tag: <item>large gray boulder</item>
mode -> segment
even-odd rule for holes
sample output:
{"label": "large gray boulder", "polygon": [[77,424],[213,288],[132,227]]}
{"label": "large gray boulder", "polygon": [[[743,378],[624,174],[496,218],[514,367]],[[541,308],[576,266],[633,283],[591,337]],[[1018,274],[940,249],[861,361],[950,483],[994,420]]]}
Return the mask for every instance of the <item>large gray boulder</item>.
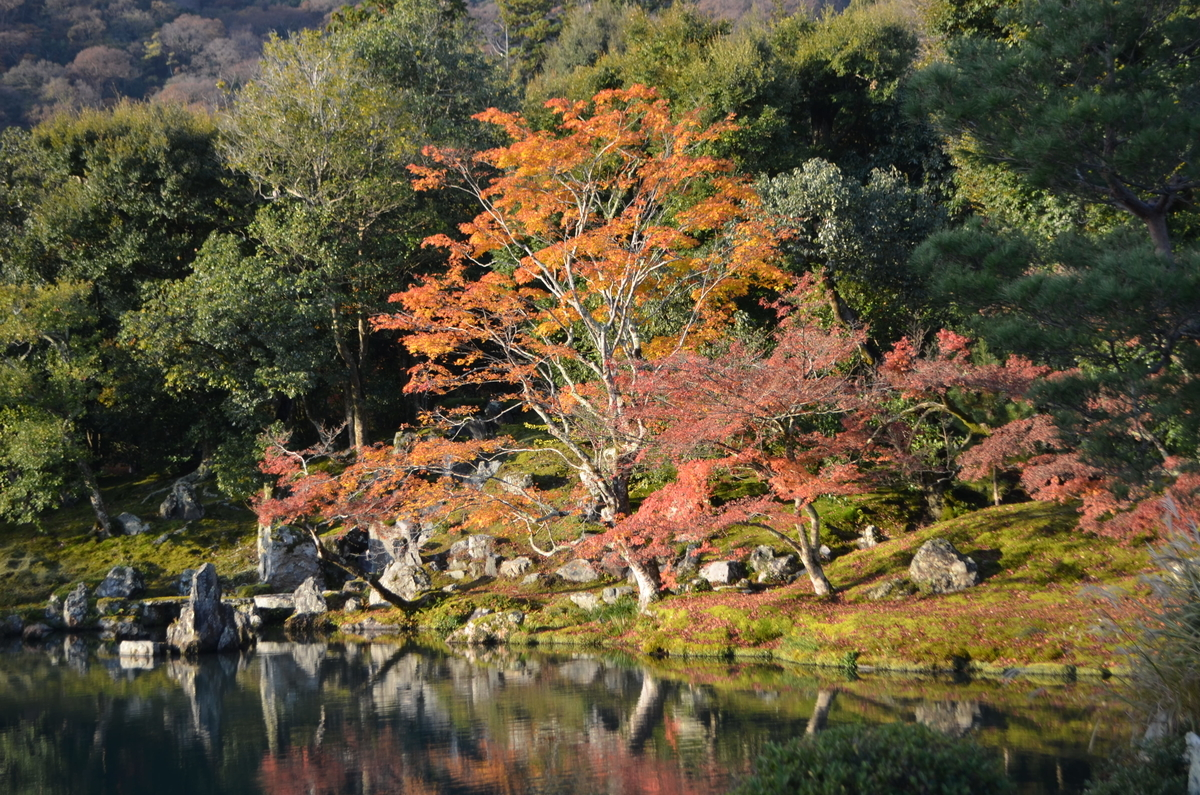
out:
{"label": "large gray boulder", "polygon": [[748,566],[753,572],[760,573],[764,572],[772,561],[775,559],[775,551],[772,547],[765,545],[760,545],[754,549],[751,553],[747,561]]}
{"label": "large gray boulder", "polygon": [[94,595],[98,598],[106,598],[129,599],[138,597],[144,594],[146,589],[144,578],[138,570],[129,566],[115,566],[108,573],[103,581],[97,587]]}
{"label": "large gray boulder", "polygon": [[88,590],[85,584],[79,583],[66,598],[62,611],[62,621],[68,629],[82,628],[87,624],[89,612],[88,595]]}
{"label": "large gray boulder", "polygon": [[328,607],[325,599],[317,585],[315,577],[309,577],[292,593],[292,601],[295,615],[310,613],[323,613],[327,611]]}
{"label": "large gray boulder", "polygon": [[792,582],[803,569],[795,554],[787,554],[782,556],[772,558],[759,573],[757,578],[760,583],[778,584]]}
{"label": "large gray boulder", "polygon": [[258,572],[260,581],[281,592],[292,592],[309,578],[317,578],[320,586],[321,566],[315,545],[307,534],[285,525],[273,526],[259,524],[258,532]]}
{"label": "large gray boulder", "polygon": [[599,579],[599,575],[591,563],[583,559],[575,559],[556,570],[556,575],[564,581],[574,583],[590,583]]}
{"label": "large gray boulder", "polygon": [[[428,575],[421,566],[413,566],[403,561],[395,561],[388,567],[380,578],[380,584],[407,601],[413,601],[430,588],[432,584]],[[372,588],[369,604],[382,604],[386,601]]]}
{"label": "large gray boulder", "polygon": [[215,567],[210,563],[206,563],[195,572],[188,603],[181,609],[180,617],[167,629],[167,644],[186,656],[195,656],[199,654],[240,650],[248,648],[254,644],[255,638],[250,626],[250,619],[246,614],[221,601],[221,591]]}
{"label": "large gray boulder", "polygon": [[732,560],[710,562],[699,569],[699,577],[714,585],[732,585],[745,577],[745,569],[741,562]]}
{"label": "large gray boulder", "polygon": [[939,538],[929,539],[918,551],[909,566],[909,579],[922,590],[936,594],[960,591],[978,584],[980,580],[976,564],[971,558],[961,555],[950,541]]}
{"label": "large gray boulder", "polygon": [[159,512],[161,518],[167,520],[195,521],[203,518],[205,514],[203,507],[196,498],[195,487],[191,484],[182,480],[176,482],[168,495],[160,505]]}

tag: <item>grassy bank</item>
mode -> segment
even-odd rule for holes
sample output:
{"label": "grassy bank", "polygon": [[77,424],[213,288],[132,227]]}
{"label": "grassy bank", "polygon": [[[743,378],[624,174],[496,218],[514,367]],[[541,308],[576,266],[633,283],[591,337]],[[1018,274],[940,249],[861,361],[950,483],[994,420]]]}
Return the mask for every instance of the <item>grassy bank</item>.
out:
{"label": "grassy bank", "polygon": [[[851,518],[832,522],[830,541],[835,557],[826,571],[839,593],[828,600],[813,596],[807,579],[750,593],[729,590],[668,596],[656,605],[651,616],[638,615],[630,599],[585,612],[569,600],[572,594],[614,583],[520,585],[517,581],[485,578],[463,583],[436,574],[434,587],[455,586],[453,593],[438,593],[429,607],[409,618],[390,608],[372,610],[370,617],[401,629],[442,638],[464,623],[476,609],[521,610],[527,617],[509,643],[622,649],[653,655],[789,661],[848,669],[912,671],[967,670],[988,674],[1097,675],[1121,665],[1118,636],[1100,630],[1105,616],[1122,621],[1130,615],[1128,605],[1111,605],[1099,593],[1119,589],[1137,593],[1137,577],[1150,565],[1143,544],[1124,545],[1076,532],[1073,511],[1062,506],[1034,502],[989,508],[910,531],[902,510],[875,497],[873,502],[828,506],[827,514]],[[192,523],[154,521],[163,480],[133,477],[107,485],[113,505],[152,521],[150,533],[98,541],[90,532],[91,518],[86,504],[47,516],[42,531],[9,525],[0,527],[0,610],[36,615],[51,593],[64,594],[78,580],[94,586],[114,564],[134,565],[146,574],[150,595],[174,595],[179,572],[211,560],[232,592],[255,581],[255,523],[249,511],[205,496],[206,518]],[[947,538],[977,562],[984,582],[962,593],[872,600],[867,593],[887,580],[902,577],[920,544],[933,537]],[[889,540],[872,549],[858,550],[851,545],[852,523],[865,513],[884,528]],[[722,554],[737,555],[771,539],[754,531],[734,531],[714,540]],[[507,557],[530,553],[518,537],[498,535],[499,551]],[[436,538],[429,551],[444,550],[460,536],[449,533]],[[570,557],[564,553],[536,565],[548,573]],[[345,624],[363,620],[363,613],[338,616]]]}

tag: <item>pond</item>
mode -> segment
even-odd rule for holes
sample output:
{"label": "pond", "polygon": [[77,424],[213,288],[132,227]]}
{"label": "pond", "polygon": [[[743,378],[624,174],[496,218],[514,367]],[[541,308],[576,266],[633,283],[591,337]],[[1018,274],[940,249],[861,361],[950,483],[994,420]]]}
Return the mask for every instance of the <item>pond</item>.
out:
{"label": "pond", "polygon": [[405,644],[306,644],[263,642],[251,654],[207,658],[197,664],[177,660],[143,661],[120,659],[84,639],[67,637],[34,647],[13,643],[0,651],[0,790],[9,793],[99,793],[189,795],[193,793],[264,793],[272,795],[355,793],[553,795],[722,794],[748,772],[764,743],[847,722],[916,721],[999,748],[1009,775],[1024,793],[1079,792],[1095,761],[1128,736],[1119,699],[1104,683],[977,682],[868,676],[856,680],[789,666],[640,660],[601,653],[549,653],[501,648],[479,653],[441,651]]}

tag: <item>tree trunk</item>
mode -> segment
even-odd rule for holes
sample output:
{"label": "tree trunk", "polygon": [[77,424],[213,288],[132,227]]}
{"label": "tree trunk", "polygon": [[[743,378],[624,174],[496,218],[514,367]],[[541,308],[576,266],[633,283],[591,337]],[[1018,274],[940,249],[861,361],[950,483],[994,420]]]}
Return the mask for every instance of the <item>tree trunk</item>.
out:
{"label": "tree trunk", "polygon": [[798,533],[801,549],[801,560],[812,583],[815,593],[819,596],[825,596],[831,594],[833,589],[825,575],[819,558],[820,540],[820,518],[814,506],[810,503],[804,503],[797,499],[796,504],[797,514],[802,510],[810,521],[811,535],[802,525],[798,526]]}
{"label": "tree trunk", "polygon": [[1171,239],[1167,223],[1167,216],[1165,212],[1153,212],[1142,217],[1147,227],[1151,239],[1157,253],[1169,261],[1173,261],[1173,255]]}
{"label": "tree trunk", "polygon": [[112,536],[112,524],[95,476],[89,464],[84,460],[80,459],[77,464],[85,485],[89,492],[89,500],[96,517],[98,526],[102,538],[108,538]]}
{"label": "tree trunk", "polygon": [[643,669],[642,688],[630,719],[630,734],[627,746],[631,753],[638,754],[661,722],[666,701],[667,689],[649,670]]}
{"label": "tree trunk", "polygon": [[341,322],[342,318],[336,306],[331,306],[331,326],[337,350],[345,366],[347,375],[346,391],[347,420],[351,446],[357,449],[366,444],[367,418],[365,394],[359,362],[346,338]]}
{"label": "tree trunk", "polygon": [[659,599],[659,584],[657,574],[649,565],[644,565],[634,559],[632,555],[622,551],[622,557],[629,566],[638,587],[638,608],[640,613],[645,614],[649,613],[649,605]]}

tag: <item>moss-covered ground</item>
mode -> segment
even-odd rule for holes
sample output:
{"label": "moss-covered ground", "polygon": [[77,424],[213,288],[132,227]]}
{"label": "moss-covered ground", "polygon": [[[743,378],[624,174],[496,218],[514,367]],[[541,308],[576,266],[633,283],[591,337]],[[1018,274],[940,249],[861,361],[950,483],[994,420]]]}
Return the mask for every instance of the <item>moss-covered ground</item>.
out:
{"label": "moss-covered ground", "polygon": [[171,479],[131,476],[120,479],[104,479],[102,483],[111,515],[130,512],[151,525],[149,532],[134,536],[119,536],[101,540],[92,531],[95,517],[86,501],[44,516],[39,526],[0,524],[0,610],[36,613],[52,593],[63,595],[80,580],[94,588],[114,565],[133,565],[144,574],[150,596],[177,595],[177,578],[182,571],[210,561],[216,565],[228,590],[257,581],[256,528],[253,515],[246,507],[228,503],[202,488],[199,495],[207,513],[203,519],[191,522],[158,520],[157,512]]}
{"label": "moss-covered ground", "polygon": [[[639,615],[630,599],[585,612],[570,601],[572,592],[602,588],[567,584],[524,586],[513,580],[453,581],[441,574],[434,578],[437,589],[454,583],[454,593],[438,592],[416,616],[391,609],[373,609],[371,618],[432,637],[445,637],[480,607],[521,610],[528,616],[512,643],[623,648],[641,654],[783,660],[834,666],[904,670],[972,669],[995,674],[1016,667],[1058,675],[1092,673],[1120,666],[1121,637],[1101,629],[1107,618],[1127,623],[1137,604],[1105,600],[1104,592],[1139,592],[1138,577],[1150,566],[1144,544],[1122,544],[1077,532],[1073,510],[1066,506],[1032,502],[982,509],[917,529],[904,500],[892,494],[875,496],[822,506],[834,558],[825,571],[838,592],[833,598],[815,598],[807,579],[750,593],[732,590],[669,596],[658,603],[650,616]],[[37,614],[51,593],[63,594],[81,580],[94,587],[114,564],[133,564],[146,574],[150,595],[174,595],[179,572],[211,560],[232,593],[256,580],[254,516],[245,508],[205,495],[206,518],[190,523],[160,521],[155,516],[167,479],[130,477],[104,484],[113,512],[130,511],[153,524],[144,535],[96,540],[89,506],[82,504],[45,516],[40,530],[29,526],[0,525],[0,610]],[[932,537],[946,537],[978,563],[984,582],[962,593],[871,600],[867,592],[886,580],[902,577],[919,546]],[[759,530],[733,530],[714,540],[721,554],[739,554],[767,542],[781,554],[787,551],[779,540]],[[569,558],[567,551],[547,560],[530,552],[522,537],[496,532],[503,556],[530,555],[541,572],[550,572]],[[851,542],[867,520],[880,526],[889,539],[873,549],[857,550]],[[449,532],[436,538],[430,550],[444,549],[458,537]],[[364,616],[355,613],[339,620],[353,623]]]}

